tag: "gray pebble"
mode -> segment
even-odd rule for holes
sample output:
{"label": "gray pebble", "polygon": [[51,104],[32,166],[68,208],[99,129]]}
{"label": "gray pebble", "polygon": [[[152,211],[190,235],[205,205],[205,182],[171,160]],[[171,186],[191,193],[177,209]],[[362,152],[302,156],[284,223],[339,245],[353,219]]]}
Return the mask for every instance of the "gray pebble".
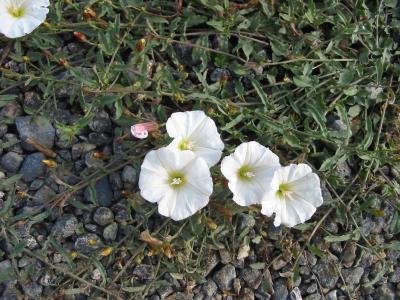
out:
{"label": "gray pebble", "polygon": [[347,244],[343,252],[341,257],[343,265],[346,267],[351,267],[356,257],[356,254],[357,246],[355,243],[351,242]]}
{"label": "gray pebble", "polygon": [[22,115],[23,111],[20,105],[15,101],[11,101],[1,109],[0,113],[0,117],[4,117],[13,118],[11,119],[18,117]]}
{"label": "gray pebble", "polygon": [[99,133],[104,133],[111,132],[112,130],[112,126],[110,118],[108,114],[104,111],[100,111],[95,113],[95,115],[93,119],[89,124],[89,128],[93,131]]}
{"label": "gray pebble", "polygon": [[131,166],[125,166],[122,173],[122,181],[125,183],[131,184],[132,185],[136,185],[138,180],[138,173],[136,169]]}
{"label": "gray pebble", "polygon": [[231,254],[227,249],[223,248],[224,249],[220,249],[219,252],[220,257],[222,265],[223,264],[228,264],[232,261]]}
{"label": "gray pebble", "polygon": [[331,261],[331,259],[327,258],[322,258],[312,269],[313,271],[318,277],[322,286],[322,287],[332,289],[330,288],[334,288],[339,278],[339,273],[337,269],[337,264],[336,263]]}
{"label": "gray pebble", "polygon": [[261,271],[259,270],[254,269],[250,268],[246,268],[242,270],[241,269],[240,276],[246,283],[249,287],[254,288],[258,285],[259,281],[261,278]]}
{"label": "gray pebble", "polygon": [[8,129],[8,128],[7,124],[0,124],[0,138],[1,138],[7,133]]}
{"label": "gray pebble", "polygon": [[164,286],[159,288],[158,287],[157,292],[161,298],[162,299],[164,299],[173,293],[174,291],[172,287],[173,286]]}
{"label": "gray pebble", "polygon": [[113,241],[116,239],[118,231],[118,224],[114,222],[104,228],[103,235],[104,239],[108,241]]}
{"label": "gray pebble", "polygon": [[396,267],[394,271],[391,275],[389,281],[393,283],[400,283],[400,267]]}
{"label": "gray pebble", "polygon": [[15,122],[20,137],[23,142],[22,144],[23,148],[29,151],[34,151],[35,149],[30,145],[24,142],[27,138],[31,138],[36,142],[46,147],[51,149],[53,147],[55,135],[55,130],[48,120],[46,118],[39,116],[35,117],[27,116],[22,117],[18,117]]}
{"label": "gray pebble", "polygon": [[344,269],[342,270],[342,274],[345,281],[347,285],[352,286],[357,285],[360,281],[362,274],[363,276],[364,270],[362,267],[354,267],[356,268]]}
{"label": "gray pebble", "polygon": [[25,159],[19,172],[22,176],[22,179],[26,182],[30,182],[37,178],[38,177],[43,175],[45,171],[45,167],[42,161],[46,158],[45,157],[42,153],[37,152],[39,153],[34,153],[27,156]]}
{"label": "gray pebble", "polygon": [[215,282],[211,279],[210,279],[205,283],[203,284],[201,289],[204,294],[209,297],[211,297],[216,293],[218,288]]}
{"label": "gray pebble", "polygon": [[37,205],[46,203],[53,199],[56,195],[56,194],[53,189],[46,185],[44,185],[39,190],[38,189],[34,195],[33,204]]}
{"label": "gray pebble", "polygon": [[[12,266],[11,261],[7,259],[0,262],[0,274],[5,275],[7,274],[10,279],[11,280],[6,280],[2,282],[6,284],[12,284],[16,283],[15,277],[16,278],[13,267]],[[15,279],[12,279],[13,278]]]}
{"label": "gray pebble", "polygon": [[29,189],[34,191],[38,190],[44,185],[45,181],[41,179],[35,179],[30,185]]}
{"label": "gray pebble", "polygon": [[215,82],[219,81],[224,78],[230,77],[230,73],[229,70],[220,68],[216,68],[210,75],[210,77],[211,81]]}
{"label": "gray pebble", "polygon": [[43,292],[43,287],[37,283],[33,281],[32,282],[24,283],[20,284],[22,285],[22,289],[24,290],[25,294],[34,299],[39,299]]}
{"label": "gray pebble", "polygon": [[396,298],[395,293],[392,289],[392,288],[387,285],[389,284],[384,284],[375,290],[374,296],[373,298],[378,300],[382,299],[387,300],[393,300]]}
{"label": "gray pebble", "polygon": [[321,295],[316,293],[317,294],[308,295],[308,296],[303,299],[305,300],[321,300],[322,298],[322,296]]}
{"label": "gray pebble", "polygon": [[239,216],[239,230],[243,230],[246,228],[250,228],[254,227],[256,222],[255,221],[254,217],[250,215],[245,213],[241,213]]}
{"label": "gray pebble", "polygon": [[232,289],[233,281],[236,277],[236,273],[235,268],[233,265],[227,264],[229,265],[226,265],[220,270],[214,274],[213,278],[215,282],[221,291],[228,291]]}
{"label": "gray pebble", "polygon": [[135,267],[132,273],[132,275],[138,278],[139,280],[146,281],[150,280],[154,278],[153,265],[141,264]]}
{"label": "gray pebble", "polygon": [[110,208],[104,207],[99,207],[95,212],[93,216],[93,220],[99,225],[101,226],[105,226],[112,223],[114,220],[114,215]]}
{"label": "gray pebble", "polygon": [[96,149],[96,145],[87,143],[78,143],[73,145],[71,151],[72,159],[75,160],[79,159],[81,156],[95,149]]}
{"label": "gray pebble", "polygon": [[9,152],[7,153],[1,157],[1,166],[6,170],[13,173],[16,173],[20,167],[24,159],[23,156],[17,153],[13,152]]}
{"label": "gray pebble", "polygon": [[78,225],[78,221],[76,217],[74,215],[70,214],[66,214],[59,218],[53,227],[51,231],[52,234],[56,237],[68,238],[74,234],[76,229]]}
{"label": "gray pebble", "polygon": [[121,190],[123,187],[122,179],[119,173],[111,173],[109,176],[110,183],[113,190]]}
{"label": "gray pebble", "polygon": [[88,138],[88,142],[97,146],[102,146],[110,143],[111,141],[111,137],[106,134],[102,133],[93,132],[89,134]]}
{"label": "gray pebble", "polygon": [[273,285],[274,291],[274,293],[272,297],[272,300],[283,300],[287,299],[289,293],[288,292],[286,281],[285,279],[281,278],[279,278],[279,279],[275,281]]}
{"label": "gray pebble", "polygon": [[[96,198],[97,202],[100,206],[104,206],[109,207],[112,203],[113,195],[109,181],[107,176],[105,176],[97,181],[94,186],[96,193]],[[84,195],[87,202],[91,202],[90,195],[90,191],[89,187],[85,189]]]}
{"label": "gray pebble", "polygon": [[333,290],[331,291],[326,295],[325,296],[326,300],[337,300],[337,290]]}
{"label": "gray pebble", "polygon": [[93,252],[100,248],[101,244],[101,240],[96,234],[90,233],[83,236],[78,237],[75,242],[74,247],[77,252],[80,252],[88,254]]}
{"label": "gray pebble", "polygon": [[111,207],[115,215],[115,221],[119,223],[124,223],[130,220],[131,219],[130,210],[129,206],[126,200],[122,200],[120,201]]}
{"label": "gray pebble", "polygon": [[97,225],[93,224],[85,224],[84,226],[87,231],[93,233],[100,235],[101,235],[103,231],[101,227]]}

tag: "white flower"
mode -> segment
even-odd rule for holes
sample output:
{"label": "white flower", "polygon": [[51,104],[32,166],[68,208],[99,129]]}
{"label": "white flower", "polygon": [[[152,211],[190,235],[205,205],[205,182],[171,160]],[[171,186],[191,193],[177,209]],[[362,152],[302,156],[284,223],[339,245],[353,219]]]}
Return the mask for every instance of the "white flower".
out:
{"label": "white flower", "polygon": [[158,210],[160,214],[165,216],[170,217],[174,220],[181,220],[190,216],[207,205],[213,189],[213,184],[209,169],[205,161],[189,151],[172,151],[166,147],[161,149],[150,151],[146,156],[142,165],[139,181],[139,186],[142,197],[151,202],[158,203]]}
{"label": "white flower", "polygon": [[18,38],[30,33],[44,22],[49,11],[48,6],[50,5],[49,0],[0,0],[0,32],[10,38]]}
{"label": "white flower", "polygon": [[272,179],[275,169],[280,167],[279,157],[267,148],[257,142],[253,141],[247,143],[243,143],[236,148],[234,153],[222,159],[221,168],[222,173],[229,181],[228,185],[233,194],[233,199],[238,205],[245,206],[255,204],[261,204],[262,198]]}
{"label": "white flower", "polygon": [[216,164],[220,160],[224,146],[216,127],[215,122],[202,111],[191,111],[187,112],[181,112],[173,113],[167,121],[166,125],[167,131],[170,137],[175,138],[168,147],[174,149],[191,151],[205,160],[210,167]]}
{"label": "white flower", "polygon": [[274,226],[279,226],[281,223],[289,227],[305,222],[312,217],[316,210],[323,202],[319,177],[313,172],[310,167],[304,164],[291,165],[277,169],[274,174],[271,184],[271,189],[267,191],[262,201],[262,208],[261,213],[271,217],[274,212],[275,214]]}

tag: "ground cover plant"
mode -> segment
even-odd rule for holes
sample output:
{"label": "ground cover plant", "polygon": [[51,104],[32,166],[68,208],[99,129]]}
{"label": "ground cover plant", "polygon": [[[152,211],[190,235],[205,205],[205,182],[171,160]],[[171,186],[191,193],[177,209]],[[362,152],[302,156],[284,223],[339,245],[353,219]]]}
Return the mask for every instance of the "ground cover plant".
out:
{"label": "ground cover plant", "polygon": [[[400,296],[400,287],[399,144],[398,78],[400,73],[398,54],[400,4],[396,0],[368,1],[211,1],[66,0],[51,1],[46,21],[27,35],[0,22],[0,89],[0,299],[7,299],[193,299],[394,299]],[[264,216],[260,205],[238,206],[219,167],[210,167],[214,187],[208,206],[180,222],[159,215],[155,204],[145,201],[140,195],[137,183],[145,154],[169,144],[166,123],[172,113],[201,110],[214,121],[225,145],[223,157],[231,155],[241,143],[256,141],[278,155],[281,165],[306,164],[321,180],[323,203],[309,221],[292,227],[274,226],[274,219]]]}

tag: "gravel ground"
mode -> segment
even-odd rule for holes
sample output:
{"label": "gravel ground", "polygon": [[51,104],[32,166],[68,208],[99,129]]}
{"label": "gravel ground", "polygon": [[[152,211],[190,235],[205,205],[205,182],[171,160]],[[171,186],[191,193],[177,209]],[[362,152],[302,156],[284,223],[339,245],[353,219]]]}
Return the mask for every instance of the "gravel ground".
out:
{"label": "gravel ground", "polygon": [[[126,191],[133,194],[137,191],[138,167],[128,164],[100,179],[91,186],[78,190],[73,197],[73,202],[64,206],[63,210],[49,207],[49,202],[67,191],[66,186],[75,184],[108,162],[105,158],[140,143],[132,140],[119,141],[117,137],[128,130],[112,123],[107,111],[99,111],[96,118],[70,143],[61,140],[54,125],[56,121],[72,124],[79,116],[70,111],[67,105],[59,110],[50,121],[42,117],[24,116],[22,108],[32,101],[30,91],[20,95],[21,102],[14,100],[0,110],[0,116],[15,118],[15,125],[1,125],[0,142],[3,146],[0,152],[0,178],[10,178],[17,173],[22,176],[17,190],[27,192],[16,199],[12,208],[15,218],[14,233],[29,251],[13,256],[8,241],[0,240],[0,274],[12,274],[12,279],[3,281],[0,287],[1,299],[36,299],[62,297],[57,299],[87,299],[93,290],[87,288],[85,284],[75,281],[75,285],[67,287],[69,277],[57,272],[57,268],[70,270],[68,253],[77,253],[80,264],[89,261],[85,280],[98,285],[103,279],[104,271],[112,278],[117,274],[129,259],[133,252],[128,242],[114,261],[107,264],[107,269],[100,270],[90,257],[107,245],[124,245],[128,236],[138,230],[137,224],[142,222],[141,215],[134,211]],[[140,291],[153,281],[146,290],[147,299],[309,299],[395,299],[400,297],[400,282],[399,251],[388,249],[381,253],[374,253],[367,242],[373,245],[388,243],[396,238],[391,232],[390,224],[394,213],[389,201],[375,194],[370,206],[374,209],[371,213],[364,213],[357,223],[361,225],[353,230],[350,237],[340,238],[343,227],[333,214],[329,215],[311,241],[312,246],[304,250],[298,261],[298,276],[293,277],[293,257],[300,249],[298,241],[306,241],[309,231],[275,228],[269,221],[250,211],[246,211],[236,214],[233,221],[238,231],[246,234],[250,240],[250,249],[242,249],[244,258],[238,258],[238,252],[227,248],[219,242],[215,247],[207,249],[201,264],[202,273],[198,281],[185,280],[176,274],[167,272],[157,273],[159,261],[156,256],[143,256],[127,267],[124,277]],[[48,168],[43,163],[44,155],[25,141],[30,138],[55,151],[58,168]],[[148,221],[147,228],[155,229],[166,220],[154,213]],[[346,165],[336,171],[343,176],[351,176],[351,169]],[[112,290],[119,291],[122,298],[128,297],[117,283]],[[330,192],[324,187],[324,199],[329,202],[332,198]],[[5,205],[7,189],[3,190],[0,208]],[[215,235],[216,241],[224,241],[224,232]],[[46,263],[36,258],[45,254]],[[101,152],[105,157],[97,159],[96,152]],[[319,215],[324,215],[328,210],[323,207]],[[16,271],[23,280],[16,280]],[[340,237],[331,240],[327,236]]]}

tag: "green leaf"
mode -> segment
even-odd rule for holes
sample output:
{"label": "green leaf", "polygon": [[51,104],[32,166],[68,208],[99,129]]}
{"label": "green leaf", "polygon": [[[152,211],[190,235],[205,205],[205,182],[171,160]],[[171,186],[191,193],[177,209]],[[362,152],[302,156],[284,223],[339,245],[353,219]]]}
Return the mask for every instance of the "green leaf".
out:
{"label": "green leaf", "polygon": [[224,131],[225,131],[235,126],[241,122],[244,118],[244,115],[243,114],[239,114],[237,117],[230,122],[225,125],[225,126],[220,129]]}
{"label": "green leaf", "polygon": [[355,71],[351,69],[347,69],[340,74],[339,79],[339,83],[343,85],[347,85],[353,81],[355,75]]}
{"label": "green leaf", "polygon": [[293,81],[295,85],[302,88],[311,87],[313,86],[312,82],[313,83],[311,78],[307,76],[301,75],[303,76],[297,76],[293,77]]}
{"label": "green leaf", "polygon": [[359,231],[356,230],[350,233],[338,236],[331,235],[324,237],[324,241],[332,243],[333,242],[339,242],[351,240],[357,241],[360,239],[360,235]]}
{"label": "green leaf", "polygon": [[256,270],[260,270],[264,269],[266,265],[265,262],[256,262],[258,263],[254,263],[250,264],[250,266],[251,268]]}
{"label": "green leaf", "polygon": [[0,108],[7,105],[9,102],[14,100],[19,96],[10,94],[6,94],[4,95],[0,95]]}
{"label": "green leaf", "polygon": [[123,287],[122,286],[122,290],[128,293],[138,293],[142,292],[146,289],[146,285],[141,285],[137,286]]}
{"label": "green leaf", "polygon": [[343,91],[345,95],[349,96],[353,96],[357,94],[358,93],[358,89],[355,85],[354,87],[350,87],[346,89]]}
{"label": "green leaf", "polygon": [[396,234],[400,233],[400,216],[398,212],[399,211],[396,211],[393,217],[392,221],[390,225],[390,229],[391,233],[396,235]]}
{"label": "green leaf", "polygon": [[0,273],[0,284],[11,281],[16,280],[16,275],[12,267],[11,267],[2,271],[2,273]]}
{"label": "green leaf", "polygon": [[263,91],[262,87],[259,82],[255,79],[251,79],[251,82],[257,93],[261,101],[264,105],[265,108],[271,108],[272,106],[269,100],[269,98],[265,92]]}

